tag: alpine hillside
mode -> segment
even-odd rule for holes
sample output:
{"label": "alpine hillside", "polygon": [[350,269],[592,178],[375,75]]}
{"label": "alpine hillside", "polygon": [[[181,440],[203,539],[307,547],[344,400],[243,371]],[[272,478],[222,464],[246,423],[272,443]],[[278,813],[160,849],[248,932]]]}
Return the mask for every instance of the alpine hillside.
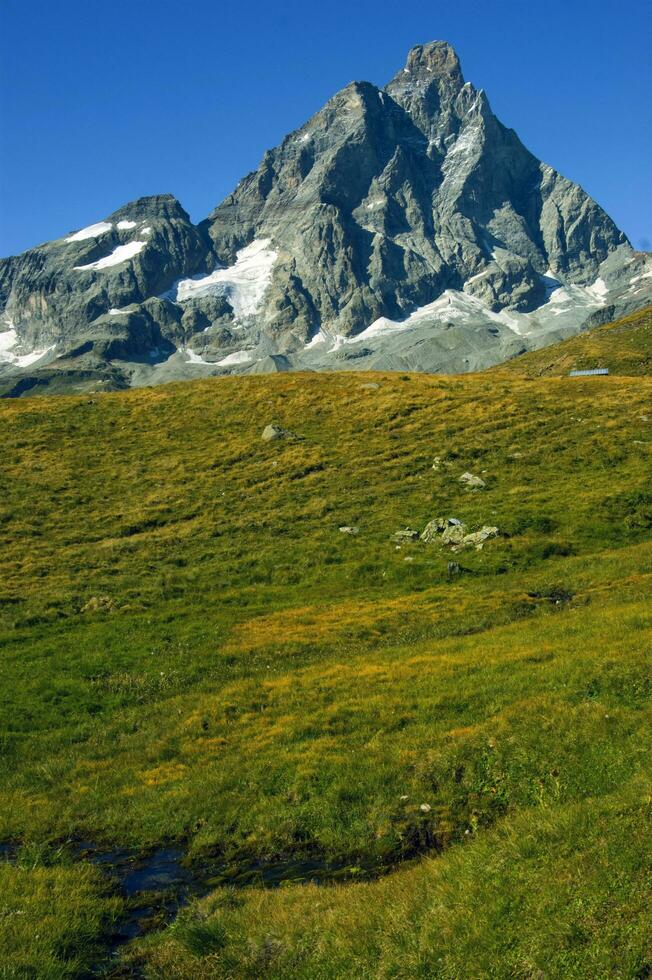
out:
{"label": "alpine hillside", "polygon": [[[652,972],[652,552],[650,310],[483,372],[447,378],[415,373],[300,373],[216,378],[96,395],[0,401],[0,738],[0,978],[138,980],[506,980],[642,980]],[[611,368],[607,377],[568,377],[568,370],[598,357]]]}

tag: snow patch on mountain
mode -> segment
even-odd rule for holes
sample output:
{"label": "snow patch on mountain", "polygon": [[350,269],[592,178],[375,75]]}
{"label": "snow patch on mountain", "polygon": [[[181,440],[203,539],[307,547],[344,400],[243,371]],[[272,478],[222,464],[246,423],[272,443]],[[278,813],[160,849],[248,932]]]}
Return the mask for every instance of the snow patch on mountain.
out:
{"label": "snow patch on mountain", "polygon": [[[358,344],[425,325],[430,322],[437,323],[476,321],[480,318],[503,326],[519,336],[525,336],[540,328],[539,320],[540,316],[561,316],[579,308],[586,310],[599,308],[605,304],[608,289],[602,279],[597,279],[593,285],[585,287],[575,285],[563,286],[556,280],[552,280],[555,284],[551,289],[547,303],[531,313],[525,314],[510,310],[492,311],[488,305],[478,298],[457,290],[446,290],[436,301],[414,310],[405,320],[395,321],[385,317],[379,318],[359,334],[346,338],[337,337],[330,352],[336,351],[344,344]],[[471,282],[486,273],[480,273],[467,281]]]}
{"label": "snow patch on mountain", "polygon": [[251,351],[242,350],[234,352],[217,362],[218,365],[223,366],[228,366],[246,363],[248,363],[254,359]]}
{"label": "snow patch on mountain", "polygon": [[186,354],[186,363],[204,366],[213,367],[215,366],[215,362],[208,362],[193,350],[189,348],[185,348],[181,350],[185,356]]}
{"label": "snow patch on mountain", "polygon": [[312,349],[319,345],[326,343],[327,337],[325,333],[320,330],[311,340],[307,342],[304,349],[307,350]]}
{"label": "snow patch on mountain", "polygon": [[607,285],[602,278],[598,278],[592,286],[586,287],[587,293],[592,296],[601,301],[604,301],[608,293],[609,289]]}
{"label": "snow patch on mountain", "polygon": [[277,252],[270,248],[271,239],[259,239],[254,241],[236,253],[236,261],[233,266],[217,269],[208,275],[181,280],[177,283],[174,297],[177,302],[183,302],[197,297],[209,295],[224,295],[232,307],[236,320],[257,313],[270,281],[273,267],[277,258]]}
{"label": "snow patch on mountain", "polygon": [[7,323],[8,329],[0,333],[0,358],[2,354],[10,351],[17,342],[17,335],[12,323],[11,322]]}
{"label": "snow patch on mountain", "polygon": [[105,222],[99,222],[78,231],[64,240],[67,242],[78,242],[98,237],[107,232],[112,230],[113,224]]}
{"label": "snow patch on mountain", "polygon": [[9,329],[0,333],[0,363],[9,364],[18,367],[27,367],[35,363],[53,350],[55,345],[45,349],[37,350],[22,355],[14,354],[13,349],[18,343],[18,338],[15,330],[11,324]]}
{"label": "snow patch on mountain", "polygon": [[503,324],[516,333],[520,333],[517,315],[503,311],[495,314],[483,301],[456,290],[446,290],[437,300],[413,311],[405,320],[397,321],[382,317],[375,321],[361,333],[347,339],[346,343],[357,343],[411,329],[431,321],[444,323],[452,321],[462,321],[480,316]]}
{"label": "snow patch on mountain", "polygon": [[118,246],[108,255],[94,262],[84,265],[72,267],[77,271],[101,270],[107,268],[118,265],[132,258],[136,255],[140,253],[147,243],[143,241],[137,241]]}

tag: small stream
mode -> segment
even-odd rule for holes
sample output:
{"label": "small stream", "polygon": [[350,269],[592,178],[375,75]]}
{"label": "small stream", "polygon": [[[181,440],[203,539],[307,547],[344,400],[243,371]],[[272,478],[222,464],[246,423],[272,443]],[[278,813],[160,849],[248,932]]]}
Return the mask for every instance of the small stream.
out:
{"label": "small stream", "polygon": [[[275,888],[285,884],[367,881],[391,870],[390,866],[369,865],[361,867],[346,863],[334,864],[318,858],[299,860],[290,858],[273,862],[253,861],[227,864],[214,857],[193,863],[179,847],[166,846],[147,853],[126,849],[107,849],[87,840],[67,841],[67,852],[76,860],[88,861],[100,869],[125,901],[125,912],[105,941],[106,958],[93,969],[93,976],[137,977],[138,971],[120,972],[116,959],[122,946],[147,933],[164,927],[174,920],[180,908],[194,898],[200,898],[216,888],[227,886],[239,888],[254,887]],[[11,843],[0,843],[0,861],[16,861],[19,857],[19,847]]]}
{"label": "small stream", "polygon": [[152,930],[161,928],[173,920],[179,909],[193,897],[206,894],[209,890],[184,861],[184,852],[174,847],[162,847],[148,854],[123,849],[105,850],[88,841],[79,841],[72,844],[72,853],[76,859],[88,861],[100,868],[126,902],[125,913],[107,939],[109,957],[114,957],[122,945]]}

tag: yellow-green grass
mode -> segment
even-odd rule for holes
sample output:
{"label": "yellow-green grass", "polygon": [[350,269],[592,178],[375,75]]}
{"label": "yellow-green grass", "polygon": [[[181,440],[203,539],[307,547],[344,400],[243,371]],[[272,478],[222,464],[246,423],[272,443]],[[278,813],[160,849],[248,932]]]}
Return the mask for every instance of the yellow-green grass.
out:
{"label": "yellow-green grass", "polygon": [[[650,960],[645,828],[649,820],[652,527],[650,378],[527,379],[499,373],[460,378],[384,375],[292,375],[212,380],[108,395],[0,402],[0,531],[2,554],[0,593],[0,839],[17,842],[22,859],[1,873],[24,893],[24,919],[37,934],[44,915],[41,880],[60,888],[82,871],[59,846],[70,836],[140,849],[177,839],[199,863],[312,860],[369,868],[416,862],[375,882],[323,887],[289,885],[275,891],[221,889],[184,913],[177,925],[126,950],[124,957],[152,976],[635,976]],[[441,515],[500,527],[503,536],[458,554],[416,541],[397,549],[391,533]],[[0,914],[2,969],[47,975],[57,940],[26,953]],[[108,929],[100,884],[71,885],[73,912],[80,894],[94,930]],[[84,944],[64,903],[56,929],[69,936],[62,970]],[[262,428],[273,420],[302,435],[301,441],[261,442]],[[483,477],[487,488],[471,493],[458,480],[467,469]],[[448,561],[460,562],[463,574],[449,577]],[[342,524],[360,527],[356,536],[339,533]]]}
{"label": "yellow-green grass", "polygon": [[152,937],[131,950],[127,959],[155,978],[241,978],[276,977],[316,980],[335,977],[432,978],[630,978],[644,975],[652,952],[650,933],[650,784],[633,784],[615,797],[526,810],[506,819],[500,827],[478,836],[461,847],[375,882],[324,888],[312,884],[276,890],[220,891],[184,912],[166,934]]}
{"label": "yellow-green grass", "polygon": [[89,976],[94,967],[104,959],[103,938],[118,916],[121,904],[120,900],[107,894],[107,884],[97,869],[79,864],[74,866],[60,859],[54,866],[48,866],[50,860],[57,861],[57,856],[50,854],[44,862],[45,855],[34,851],[26,851],[17,866],[0,862],[0,978],[37,977],[41,980],[59,980],[63,977]]}
{"label": "yellow-green grass", "polygon": [[589,330],[563,342],[519,357],[493,370],[500,372],[506,371],[531,378],[568,375],[571,370],[584,369],[607,368],[611,374],[626,376],[650,375],[652,371],[652,306],[644,309],[598,328]]}

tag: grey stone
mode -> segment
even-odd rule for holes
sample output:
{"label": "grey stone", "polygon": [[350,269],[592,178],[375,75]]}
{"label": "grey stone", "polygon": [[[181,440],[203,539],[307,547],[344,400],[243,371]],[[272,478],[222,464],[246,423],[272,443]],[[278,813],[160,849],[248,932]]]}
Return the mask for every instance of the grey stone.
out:
{"label": "grey stone", "polygon": [[276,424],[268,424],[264,429],[261,437],[263,441],[267,442],[285,439],[295,440],[299,438],[295,433]]}
{"label": "grey stone", "polygon": [[463,546],[474,546],[479,547],[487,540],[496,536],[500,533],[498,528],[493,526],[483,526],[479,531],[468,534],[463,537],[462,542]]}
{"label": "grey stone", "polygon": [[419,536],[419,532],[409,528],[405,528],[394,533],[393,538],[394,542],[401,543],[411,541],[418,540]]}
{"label": "grey stone", "polygon": [[466,527],[462,524],[448,526],[441,536],[441,543],[444,545],[458,545],[462,543],[466,534]]}
{"label": "grey stone", "polygon": [[421,540],[426,543],[430,543],[438,539],[438,538],[447,527],[451,526],[448,519],[439,517],[430,521],[426,526],[421,534]]}
{"label": "grey stone", "polygon": [[359,532],[359,528],[356,526],[340,526],[338,530],[342,533],[352,535],[357,535]]}
{"label": "grey stone", "polygon": [[439,517],[430,521],[426,526],[420,536],[422,541],[429,543],[441,541],[441,536],[447,529],[463,526],[461,521],[456,518],[449,517],[447,518]]}
{"label": "grey stone", "polygon": [[479,490],[486,487],[485,481],[481,478],[469,472],[466,472],[459,477],[459,482],[463,483],[468,488],[472,490]]}

